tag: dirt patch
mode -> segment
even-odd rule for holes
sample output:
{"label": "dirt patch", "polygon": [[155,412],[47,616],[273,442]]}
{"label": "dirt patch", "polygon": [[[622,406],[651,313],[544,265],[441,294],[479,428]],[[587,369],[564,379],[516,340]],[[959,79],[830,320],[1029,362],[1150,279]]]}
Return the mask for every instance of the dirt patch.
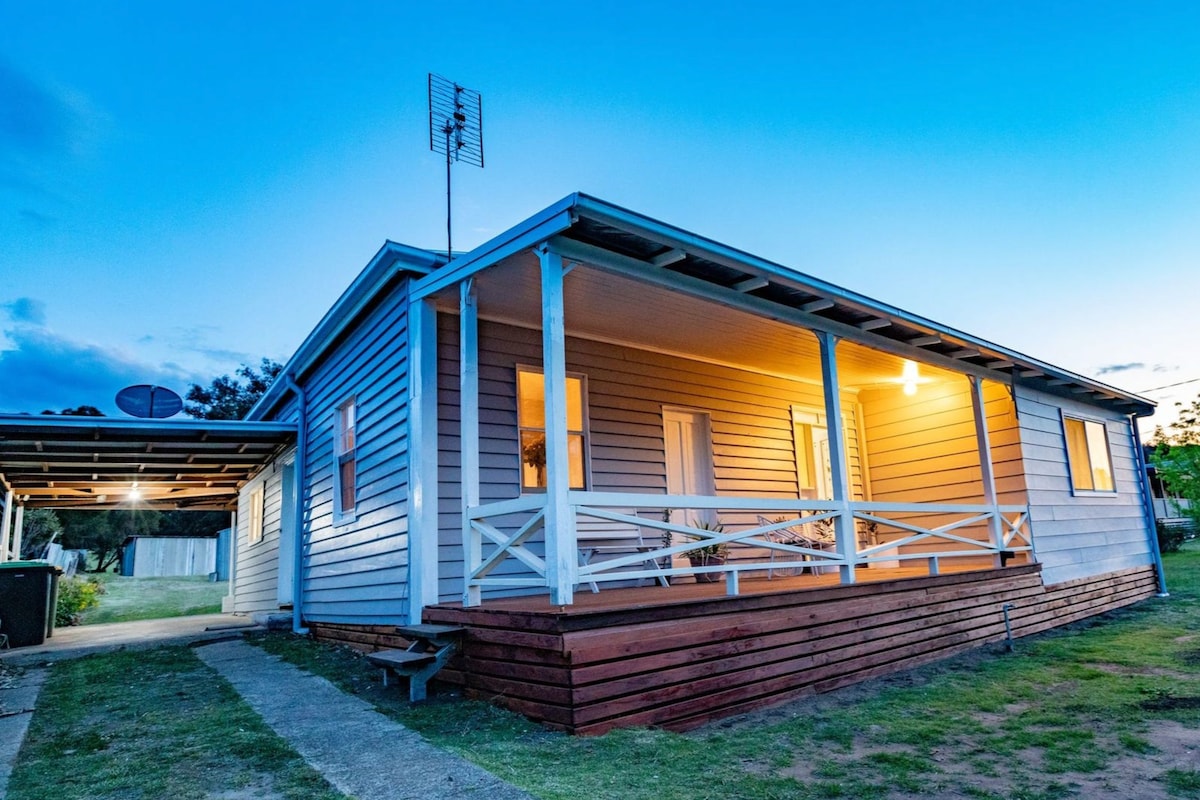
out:
{"label": "dirt patch", "polygon": [[1200,649],[1192,649],[1183,652],[1179,656],[1179,660],[1183,663],[1190,666],[1200,666]]}
{"label": "dirt patch", "polygon": [[1176,696],[1167,694],[1150,698],[1138,704],[1140,708],[1150,711],[1166,711],[1200,709],[1200,696]]}
{"label": "dirt patch", "polygon": [[275,790],[272,782],[268,776],[261,776],[245,786],[208,794],[205,800],[285,800],[285,796]]}
{"label": "dirt patch", "polygon": [[[1091,663],[1087,666],[1112,674],[1127,676],[1139,676],[1162,677],[1178,679],[1192,679],[1194,674],[1158,667],[1143,667],[1137,668],[1124,665],[1105,663]],[[1200,650],[1198,651],[1198,659],[1200,659]],[[1195,663],[1200,664],[1200,660]]]}

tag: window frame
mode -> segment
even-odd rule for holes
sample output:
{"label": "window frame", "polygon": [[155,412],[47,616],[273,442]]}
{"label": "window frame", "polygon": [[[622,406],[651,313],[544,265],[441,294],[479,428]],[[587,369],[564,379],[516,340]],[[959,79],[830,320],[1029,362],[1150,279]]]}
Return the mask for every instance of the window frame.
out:
{"label": "window frame", "polygon": [[[351,395],[335,407],[333,417],[333,525],[341,525],[351,523],[356,519],[358,490],[357,467],[358,422],[359,412],[356,395]],[[348,464],[353,469],[352,504],[347,508],[345,504],[344,471]],[[350,410],[349,425],[346,424],[346,410]]]}
{"label": "window frame", "polygon": [[248,497],[247,546],[254,546],[260,544],[264,540],[265,526],[265,481],[259,481],[250,491]]}
{"label": "window frame", "polygon": [[[1107,419],[1069,412],[1060,408],[1060,412],[1069,485],[1072,495],[1080,497],[1115,497],[1118,493],[1112,451],[1112,446],[1107,427]],[[1076,479],[1078,471],[1072,457],[1071,435],[1068,431],[1068,420],[1083,424],[1083,443],[1086,450],[1088,460],[1086,466],[1088,476],[1092,484],[1091,488],[1078,486]],[[1104,451],[1111,489],[1095,489],[1095,469],[1096,465],[1087,428],[1089,424],[1098,426],[1103,433]]]}
{"label": "window frame", "polygon": [[[525,463],[522,451],[523,434],[527,432],[540,432],[545,435],[545,427],[523,425],[521,417],[521,386],[520,376],[522,372],[542,376],[543,403],[545,395],[545,382],[544,369],[539,366],[517,363],[514,372],[514,397],[516,401],[517,421],[518,467],[518,487],[521,494],[530,493],[545,493],[547,486],[526,486],[525,481]],[[576,435],[581,439],[580,455],[581,461],[580,468],[583,486],[570,486],[571,491],[588,490],[592,485],[590,450],[590,418],[588,398],[588,382],[586,373],[567,371],[566,379],[577,379],[580,383],[580,397],[581,429],[575,430],[570,428],[570,422],[568,418],[568,437]]]}

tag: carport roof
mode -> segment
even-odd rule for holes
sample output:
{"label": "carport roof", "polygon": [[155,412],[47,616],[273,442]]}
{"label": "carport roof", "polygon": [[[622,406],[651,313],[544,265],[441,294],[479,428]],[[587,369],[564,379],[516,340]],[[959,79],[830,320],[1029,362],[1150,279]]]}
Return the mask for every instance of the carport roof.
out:
{"label": "carport roof", "polygon": [[266,464],[296,440],[296,424],[277,422],[127,419],[99,417],[0,415],[0,484],[27,507],[86,508],[228,509],[236,502],[238,490]]}

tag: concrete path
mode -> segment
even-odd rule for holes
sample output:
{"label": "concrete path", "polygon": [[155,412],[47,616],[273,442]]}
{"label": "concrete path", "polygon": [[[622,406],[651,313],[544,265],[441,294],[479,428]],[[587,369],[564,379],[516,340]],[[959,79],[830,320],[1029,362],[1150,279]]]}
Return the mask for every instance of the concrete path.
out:
{"label": "concrete path", "polygon": [[228,680],[256,712],[339,791],[360,800],[450,800],[454,798],[486,798],[490,800],[533,800],[530,795],[467,761],[431,745],[414,732],[374,710],[367,702],[342,692],[326,680],[303,671],[243,641],[222,641],[196,648],[196,654]]}
{"label": "concrete path", "polygon": [[14,684],[8,688],[0,688],[0,798],[6,797],[8,783],[29,725],[38,695],[47,675],[47,671],[42,669],[30,669],[15,678]]}
{"label": "concrete path", "polygon": [[0,660],[15,665],[38,664],[123,648],[149,648],[177,642],[193,642],[224,638],[256,626],[251,619],[225,614],[208,614],[164,619],[56,628],[51,637],[42,644],[0,651]]}

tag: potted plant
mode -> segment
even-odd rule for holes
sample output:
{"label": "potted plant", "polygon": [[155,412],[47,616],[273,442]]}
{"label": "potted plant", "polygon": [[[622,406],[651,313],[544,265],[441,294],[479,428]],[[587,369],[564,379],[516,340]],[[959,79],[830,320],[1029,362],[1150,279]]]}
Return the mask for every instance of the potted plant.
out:
{"label": "potted plant", "polygon": [[[684,552],[694,568],[725,565],[728,552],[728,544],[724,542],[716,542],[702,545]],[[714,572],[696,572],[695,576],[696,582],[718,582],[722,577],[722,573]],[[723,532],[723,524],[707,521],[699,521],[693,526],[699,529],[719,533]],[[692,536],[691,538],[701,541],[711,541],[706,539],[702,540],[698,537]]]}

